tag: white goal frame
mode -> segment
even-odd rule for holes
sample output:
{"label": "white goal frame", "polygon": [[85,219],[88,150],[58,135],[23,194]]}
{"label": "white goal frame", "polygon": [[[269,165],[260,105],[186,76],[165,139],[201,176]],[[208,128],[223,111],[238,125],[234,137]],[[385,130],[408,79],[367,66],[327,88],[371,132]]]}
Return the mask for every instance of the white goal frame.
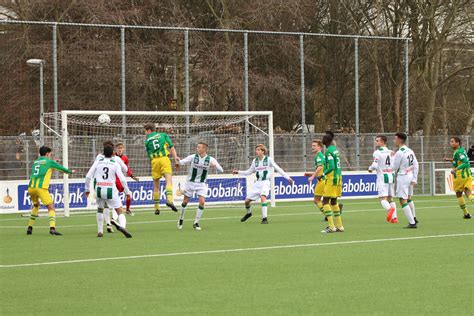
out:
{"label": "white goal frame", "polygon": [[[95,111],[65,110],[60,112],[62,124],[61,128],[62,148],[62,157],[64,167],[69,168],[68,143],[69,143],[68,134],[68,115],[96,115],[98,116],[102,114],[115,115],[122,115],[124,124],[126,121],[125,116],[131,116],[146,115],[161,116],[191,117],[202,116],[252,116],[256,115],[268,117],[268,134],[262,131],[264,133],[268,135],[268,142],[269,156],[274,158],[274,145],[273,122],[273,111],[218,111],[220,112],[205,111],[199,112],[187,111]],[[63,175],[63,192],[64,216],[68,217],[70,216],[69,199],[69,176],[65,172]],[[275,178],[273,172],[270,180],[271,186],[271,206],[275,207]],[[248,120],[246,120],[246,133],[248,130]]]}

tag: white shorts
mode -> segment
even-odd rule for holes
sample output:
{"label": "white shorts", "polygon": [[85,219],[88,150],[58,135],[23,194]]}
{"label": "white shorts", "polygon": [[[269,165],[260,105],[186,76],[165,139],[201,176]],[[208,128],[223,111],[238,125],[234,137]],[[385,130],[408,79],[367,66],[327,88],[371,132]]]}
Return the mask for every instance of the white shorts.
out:
{"label": "white shorts", "polygon": [[251,189],[248,193],[246,198],[253,201],[260,199],[261,195],[268,197],[270,193],[270,182],[269,180],[266,180],[262,181],[255,181]]}
{"label": "white shorts", "polygon": [[195,193],[197,196],[206,197],[207,197],[207,193],[208,189],[207,183],[196,182],[186,181],[183,187],[183,193],[185,196],[190,198],[194,196]]}
{"label": "white shorts", "polygon": [[408,199],[408,197],[413,195],[413,186],[411,183],[413,179],[413,177],[410,173],[409,175],[398,175],[397,177],[396,192],[396,197],[403,199]]}
{"label": "white shorts", "polygon": [[102,197],[107,197],[106,193],[108,188],[110,191],[110,188],[104,187],[100,188],[102,194],[101,193],[102,198],[98,198],[98,190],[99,188],[96,188],[96,199],[98,208],[112,208],[114,209],[121,208],[123,205],[119,195],[119,193],[116,187],[114,187],[116,186],[112,187],[111,197],[110,199],[104,198]]}
{"label": "white shorts", "polygon": [[383,179],[381,181],[379,180],[377,181],[377,185],[378,197],[381,197],[394,196],[394,184],[392,183],[385,183]]}

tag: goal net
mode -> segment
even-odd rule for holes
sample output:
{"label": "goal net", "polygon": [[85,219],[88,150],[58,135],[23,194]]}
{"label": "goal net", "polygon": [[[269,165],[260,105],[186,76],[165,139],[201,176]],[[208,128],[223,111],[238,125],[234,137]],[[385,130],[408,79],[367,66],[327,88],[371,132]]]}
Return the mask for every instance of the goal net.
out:
{"label": "goal net", "polygon": [[[124,153],[129,159],[129,164],[134,176],[139,177],[140,181],[136,182],[127,176],[128,183],[132,193],[132,208],[153,207],[153,184],[151,176],[151,165],[144,146],[145,136],[143,126],[148,123],[153,123],[158,131],[168,133],[180,158],[196,153],[196,145],[200,140],[209,144],[208,154],[217,159],[225,171],[221,174],[211,167],[207,182],[209,187],[206,204],[218,204],[242,202],[254,179],[253,175],[249,177],[232,175],[232,169],[246,170],[255,156],[254,147],[261,142],[269,147],[269,155],[273,157],[273,131],[272,112],[165,112],[81,111],[63,111],[59,113],[48,113],[44,114],[45,134],[45,144],[51,146],[55,157],[64,165],[70,169],[75,169],[76,173],[53,180],[51,190],[55,197],[56,207],[64,210],[65,215],[69,217],[70,211],[90,209],[94,208],[94,200],[84,198],[84,179],[95,158],[103,150],[103,142],[110,141],[123,143],[125,147]],[[175,204],[179,204],[182,199],[181,189],[188,173],[188,165],[176,170],[173,163],[173,188]],[[161,189],[161,203],[165,203],[165,183],[163,178],[160,183]],[[101,114],[108,114],[111,122],[105,123],[98,122]],[[197,197],[193,197],[190,203],[197,202]],[[273,205],[275,200],[272,193],[271,200]],[[273,189],[274,179],[271,179]]]}

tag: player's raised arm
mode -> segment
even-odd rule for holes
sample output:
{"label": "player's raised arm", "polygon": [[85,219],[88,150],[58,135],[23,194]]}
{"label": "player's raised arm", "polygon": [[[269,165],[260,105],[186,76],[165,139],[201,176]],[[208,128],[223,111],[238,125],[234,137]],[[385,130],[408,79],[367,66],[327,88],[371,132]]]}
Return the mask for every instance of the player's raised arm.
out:
{"label": "player's raised arm", "polygon": [[277,172],[284,177],[284,178],[292,183],[293,181],[289,175],[280,167],[279,166],[271,157],[268,157],[269,162],[270,166],[272,166],[275,170]]}
{"label": "player's raised arm", "polygon": [[183,159],[178,160],[176,163],[183,166],[192,162],[194,158],[195,155],[190,155],[188,156]]}
{"label": "player's raised arm", "polygon": [[215,167],[218,172],[223,173],[224,171],[222,167],[215,158],[211,157],[210,161],[210,165]]}
{"label": "player's raised arm", "polygon": [[246,176],[255,173],[255,160],[253,160],[251,165],[248,169],[244,171],[235,169],[233,171],[234,174],[242,175]]}
{"label": "player's raised arm", "polygon": [[64,173],[70,174],[74,172],[74,170],[71,170],[66,168],[60,164],[53,160],[51,160],[51,167],[54,169]]}

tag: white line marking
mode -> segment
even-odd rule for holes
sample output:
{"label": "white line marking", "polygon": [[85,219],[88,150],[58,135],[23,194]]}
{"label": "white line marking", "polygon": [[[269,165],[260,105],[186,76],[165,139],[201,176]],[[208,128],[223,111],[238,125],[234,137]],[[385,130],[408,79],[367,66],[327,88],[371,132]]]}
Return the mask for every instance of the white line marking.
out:
{"label": "white line marking", "polygon": [[78,263],[105,261],[126,260],[148,258],[167,257],[182,256],[206,254],[227,253],[265,250],[288,249],[310,247],[316,247],[338,245],[372,243],[391,241],[396,241],[415,240],[437,238],[462,237],[469,236],[474,236],[474,233],[464,233],[460,234],[454,234],[434,235],[406,237],[365,240],[357,240],[336,242],[304,244],[282,245],[247,248],[222,249],[220,250],[210,250],[187,252],[163,253],[143,255],[128,256],[82,259],[46,262],[28,263],[20,264],[0,265],[0,268],[7,268],[24,267],[39,266],[54,265]]}
{"label": "white line marking", "polygon": [[[171,220],[161,220],[153,221],[155,220],[147,221],[139,221],[135,222],[129,221],[126,225],[135,225],[161,223],[177,222],[177,219],[173,219]],[[294,216],[307,215],[322,215],[318,212],[301,212],[299,213],[271,214],[271,217]],[[224,217],[220,217],[202,218],[202,221],[215,220],[238,219],[242,216],[226,216]],[[65,225],[57,226],[61,228],[90,227],[98,225],[95,223],[93,224]],[[354,213],[377,212],[383,212],[382,209],[370,210],[353,210],[343,211],[343,213]],[[16,229],[20,228],[24,228],[27,226],[20,226],[17,225],[13,226],[0,226],[0,228],[10,229],[12,228]],[[430,209],[443,208],[439,206],[433,206],[431,207],[417,207],[417,210],[424,209]],[[43,225],[36,225],[33,227],[50,227]],[[194,221],[194,219],[185,219],[185,221]]]}

